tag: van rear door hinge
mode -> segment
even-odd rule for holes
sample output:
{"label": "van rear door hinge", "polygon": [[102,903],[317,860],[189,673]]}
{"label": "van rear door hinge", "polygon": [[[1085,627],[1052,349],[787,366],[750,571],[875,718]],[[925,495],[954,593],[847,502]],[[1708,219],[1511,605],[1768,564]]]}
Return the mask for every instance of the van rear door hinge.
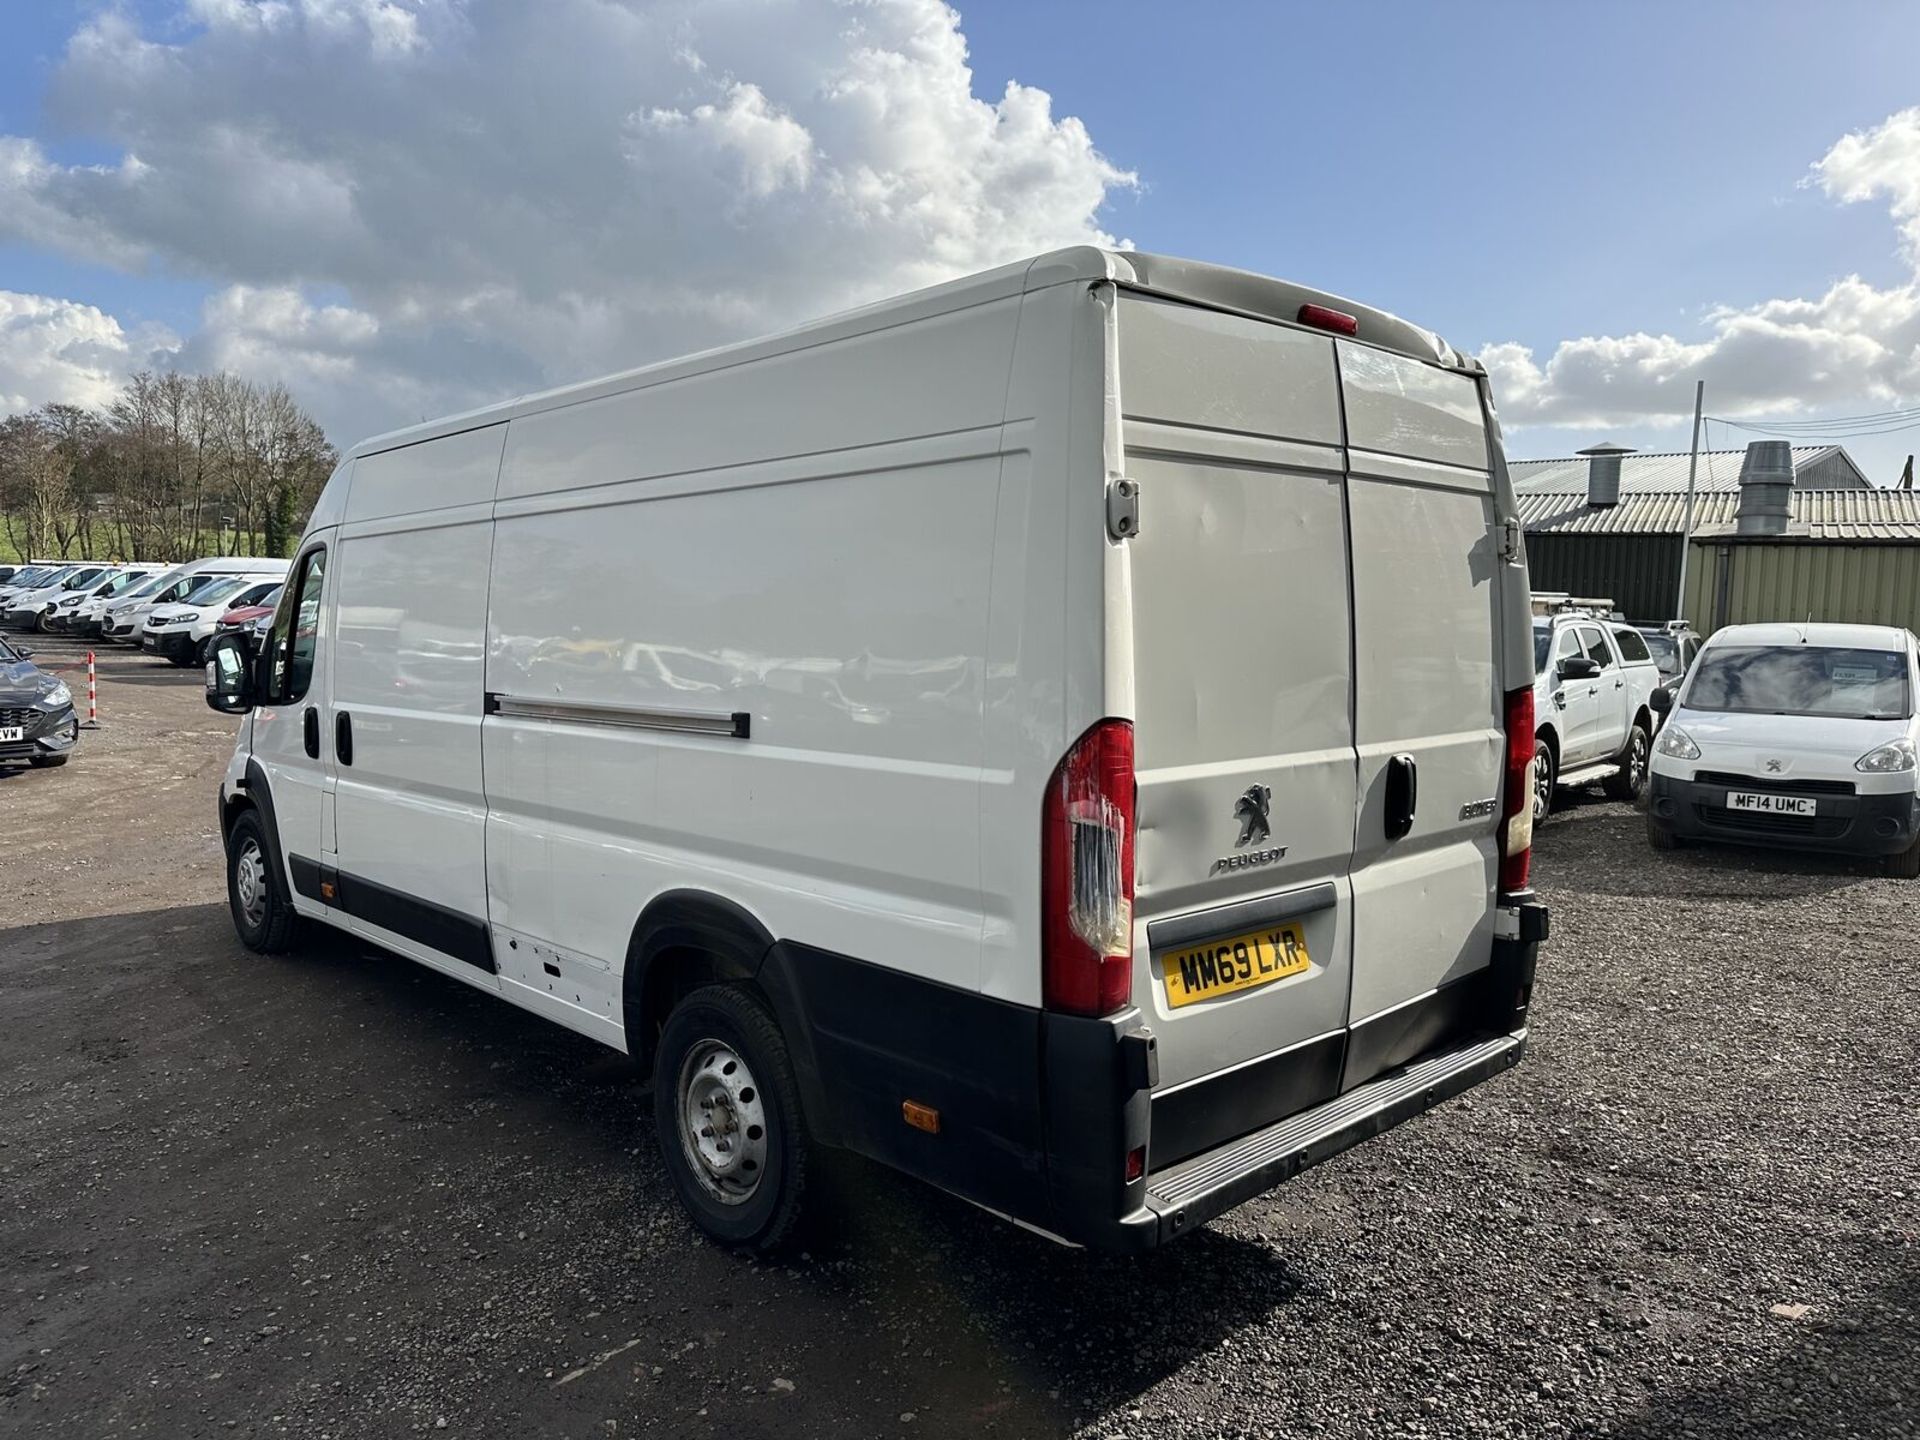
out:
{"label": "van rear door hinge", "polygon": [[1107,528],[1112,539],[1125,541],[1138,535],[1140,521],[1139,510],[1140,483],[1130,478],[1121,475],[1110,482],[1107,491]]}
{"label": "van rear door hinge", "polygon": [[1518,518],[1506,518],[1499,523],[1499,555],[1502,562],[1513,563],[1519,558],[1522,540],[1522,528]]}

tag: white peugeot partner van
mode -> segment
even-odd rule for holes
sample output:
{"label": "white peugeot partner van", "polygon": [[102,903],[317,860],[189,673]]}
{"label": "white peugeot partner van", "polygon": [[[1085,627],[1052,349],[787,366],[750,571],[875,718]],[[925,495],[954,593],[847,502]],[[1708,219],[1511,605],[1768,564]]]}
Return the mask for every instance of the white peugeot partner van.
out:
{"label": "white peugeot partner van", "polygon": [[811,1147],[849,1146],[1062,1240],[1125,1250],[1161,1243],[1518,1061],[1545,912],[1528,889],[1533,658],[1522,539],[1483,370],[1429,333],[1384,313],[1266,277],[1154,256],[1074,248],[917,293],[793,332],[426,425],[356,446],[323,491],[262,654],[216,638],[208,666],[209,703],[247,716],[219,796],[235,927],[255,950],[284,948],[298,917],[334,925],[625,1051],[651,1069],[658,1141],[680,1197],[711,1236],[756,1248],[778,1243],[799,1211]]}
{"label": "white peugeot partner van", "polygon": [[1663,692],[1653,702],[1670,713],[1654,749],[1647,825],[1652,848],[1668,851],[1690,840],[1709,840],[1883,857],[1891,874],[1920,878],[1920,793],[1916,746],[1920,748],[1920,661],[1911,632],[1886,626],[1811,623],[1737,625],[1721,629],[1706,643],[1676,699]]}

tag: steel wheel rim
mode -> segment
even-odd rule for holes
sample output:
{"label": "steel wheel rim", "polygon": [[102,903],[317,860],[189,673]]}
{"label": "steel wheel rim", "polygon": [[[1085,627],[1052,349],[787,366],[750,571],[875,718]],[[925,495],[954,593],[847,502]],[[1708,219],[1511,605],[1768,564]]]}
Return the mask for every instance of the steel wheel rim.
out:
{"label": "steel wheel rim", "polygon": [[767,1116],[760,1086],[743,1058],[725,1042],[704,1038],[689,1049],[681,1065],[677,1087],[677,1111],[682,1149],[692,1174],[710,1197],[725,1205],[742,1205],[754,1197],[766,1173],[769,1146]]}
{"label": "steel wheel rim", "polygon": [[256,841],[249,837],[242,842],[235,864],[235,893],[242,912],[249,925],[256,927],[263,923],[267,906],[267,878],[262,853]]}
{"label": "steel wheel rim", "polygon": [[1544,819],[1549,808],[1553,787],[1553,772],[1550,753],[1543,748],[1536,751],[1534,782],[1534,820],[1538,822]]}

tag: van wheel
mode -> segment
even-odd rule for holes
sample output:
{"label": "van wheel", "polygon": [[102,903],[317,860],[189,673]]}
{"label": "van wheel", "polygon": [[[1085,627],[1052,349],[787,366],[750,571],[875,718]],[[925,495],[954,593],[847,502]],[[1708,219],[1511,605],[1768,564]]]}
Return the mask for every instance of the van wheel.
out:
{"label": "van wheel", "polygon": [[1886,874],[1898,878],[1920,878],[1920,839],[1906,850],[1886,857],[1884,863]]}
{"label": "van wheel", "polygon": [[1544,822],[1551,812],[1557,780],[1557,768],[1552,748],[1543,737],[1537,738],[1534,766],[1533,824],[1537,826]]}
{"label": "van wheel", "polygon": [[720,1242],[764,1253],[778,1249],[802,1214],[808,1158],[808,1142],[789,1053],[776,1023],[761,1004],[738,986],[712,984],[687,995],[670,1013],[657,1046],[653,1088],[656,1127],[663,1161],[683,1204],[701,1229]]}
{"label": "van wheel", "polygon": [[1603,779],[1602,788],[1610,798],[1621,801],[1634,802],[1640,798],[1646,786],[1651,742],[1645,726],[1636,719],[1616,771]]}
{"label": "van wheel", "polygon": [[263,821],[255,810],[247,810],[238,817],[229,833],[227,847],[227,872],[230,910],[238,937],[248,948],[263,954],[279,954],[290,947],[297,919],[267,846]]}
{"label": "van wheel", "polygon": [[1648,841],[1651,849],[1661,852],[1670,852],[1684,848],[1684,842],[1671,826],[1649,817],[1647,824]]}

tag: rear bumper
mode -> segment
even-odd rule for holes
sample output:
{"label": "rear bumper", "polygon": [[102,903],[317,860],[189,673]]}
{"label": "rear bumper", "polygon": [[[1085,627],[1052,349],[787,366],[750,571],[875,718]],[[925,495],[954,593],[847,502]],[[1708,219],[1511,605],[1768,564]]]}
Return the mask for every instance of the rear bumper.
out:
{"label": "rear bumper", "polygon": [[1870,856],[1887,855],[1907,850],[1920,835],[1920,799],[1912,792],[1859,795],[1815,795],[1816,815],[1807,817],[1738,812],[1727,809],[1728,784],[1704,784],[1653,773],[1649,783],[1649,816],[1684,838],[1799,850]]}
{"label": "rear bumper", "polygon": [[[785,942],[774,944],[756,973],[792,1050],[809,1124],[820,1141],[858,1151],[1069,1243],[1120,1253],[1151,1249],[1515,1065],[1524,1052],[1537,951],[1547,932],[1547,909],[1526,896],[1501,911],[1490,966],[1364,1023],[1278,1055],[1260,1086],[1248,1087],[1248,1065],[1157,1097],[1157,1042],[1139,1010],[1093,1019],[1033,1010]],[[938,1133],[928,1134],[902,1124],[902,1101],[911,1099],[940,1113]],[[1127,1156],[1145,1152],[1145,1173],[1128,1178]],[[1220,1127],[1211,1111],[1232,1109],[1232,1124]]]}

